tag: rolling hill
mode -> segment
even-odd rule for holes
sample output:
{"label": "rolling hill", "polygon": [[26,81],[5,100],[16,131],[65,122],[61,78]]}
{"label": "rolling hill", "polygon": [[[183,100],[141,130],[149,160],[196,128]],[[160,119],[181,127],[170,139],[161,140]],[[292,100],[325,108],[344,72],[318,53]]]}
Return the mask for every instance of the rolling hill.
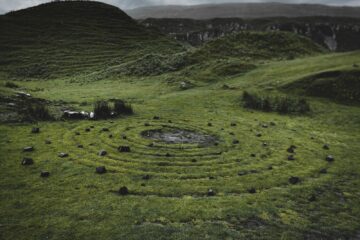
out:
{"label": "rolling hill", "polygon": [[136,22],[118,8],[98,2],[90,2],[73,1],[69,2],[53,2],[0,16],[0,51],[1,57],[0,68],[17,77],[41,77],[46,78],[55,75],[61,76],[76,74],[104,67],[130,59],[137,55],[155,51],[165,54],[175,52],[182,49],[181,45],[154,30],[147,29]]}
{"label": "rolling hill", "polygon": [[343,17],[349,17],[360,18],[360,7],[336,7],[324,5],[312,4],[295,4],[273,3],[230,3],[228,4],[210,4],[186,6],[157,6],[143,7],[127,10],[127,13],[134,18],[138,19],[155,18],[184,18],[201,19],[224,18],[230,18],[234,17],[241,18],[253,18],[276,17],[282,16],[283,17],[295,17],[318,16]]}

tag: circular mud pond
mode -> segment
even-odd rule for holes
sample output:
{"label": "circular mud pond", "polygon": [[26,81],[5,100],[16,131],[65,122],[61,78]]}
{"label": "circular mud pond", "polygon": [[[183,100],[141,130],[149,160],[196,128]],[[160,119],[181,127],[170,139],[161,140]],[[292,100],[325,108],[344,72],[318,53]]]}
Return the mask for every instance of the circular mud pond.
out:
{"label": "circular mud pond", "polygon": [[218,139],[214,136],[189,130],[174,128],[164,128],[160,129],[148,130],[141,133],[141,135],[145,138],[159,141],[164,142],[168,144],[195,144],[208,145],[212,145],[216,143]]}

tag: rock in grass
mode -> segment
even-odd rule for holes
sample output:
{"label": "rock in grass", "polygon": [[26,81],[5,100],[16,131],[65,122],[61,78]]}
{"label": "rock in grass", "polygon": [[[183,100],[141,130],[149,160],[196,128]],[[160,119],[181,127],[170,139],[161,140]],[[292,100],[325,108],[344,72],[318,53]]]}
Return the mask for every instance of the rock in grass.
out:
{"label": "rock in grass", "polygon": [[249,190],[248,188],[248,193],[253,194],[257,193],[256,192],[256,189],[254,188],[250,188]]}
{"label": "rock in grass", "polygon": [[159,116],[155,116],[154,115],[153,120],[160,120],[160,117]]}
{"label": "rock in grass", "polygon": [[208,189],[207,195],[210,196],[215,196],[216,194],[214,190],[212,189]]}
{"label": "rock in grass", "polygon": [[147,126],[151,126],[150,123],[144,123],[144,126],[149,127]]}
{"label": "rock in grass", "polygon": [[33,129],[32,127],[31,133],[35,134],[40,133],[40,128],[34,127]]}
{"label": "rock in grass", "polygon": [[294,161],[295,159],[294,155],[289,155],[287,159],[290,161]]}
{"label": "rock in grass", "polygon": [[80,132],[75,132],[75,135],[78,136],[80,135]]}
{"label": "rock in grass", "polygon": [[61,158],[65,158],[69,156],[69,154],[67,153],[62,152],[57,155]]}
{"label": "rock in grass", "polygon": [[308,199],[311,203],[312,202],[316,201],[316,199],[317,199],[315,195],[311,195]]}
{"label": "rock in grass", "polygon": [[333,156],[331,155],[329,155],[326,157],[326,161],[331,162],[333,162],[335,160]]}
{"label": "rock in grass", "polygon": [[321,169],[319,172],[322,174],[326,174],[327,173],[327,169],[325,168]]}
{"label": "rock in grass", "polygon": [[86,132],[90,132],[92,130],[90,128],[86,128],[85,131]]}
{"label": "rock in grass", "polygon": [[127,153],[131,152],[131,150],[129,146],[119,146],[118,149],[118,151],[123,153]]}
{"label": "rock in grass", "polygon": [[146,175],[141,178],[144,180],[149,180],[150,179],[150,175]]}
{"label": "rock in grass", "polygon": [[120,188],[118,192],[120,195],[128,195],[129,193],[129,191],[127,187],[125,186],[124,186]]}
{"label": "rock in grass", "polygon": [[300,182],[300,178],[298,177],[292,177],[294,176],[290,177],[288,181],[289,181],[289,183],[294,185],[295,184],[299,183]]}
{"label": "rock in grass", "polygon": [[262,134],[261,133],[257,133],[256,136],[258,137],[262,137]]}
{"label": "rock in grass", "polygon": [[111,134],[109,134],[109,138],[113,138],[113,135]]}
{"label": "rock in grass", "polygon": [[256,157],[256,154],[253,153],[249,155],[252,157]]}
{"label": "rock in grass", "polygon": [[264,142],[262,145],[263,147],[267,147],[268,145],[268,143]]}
{"label": "rock in grass", "polygon": [[274,122],[270,122],[271,127],[272,126],[276,126],[276,123]]}
{"label": "rock in grass", "polygon": [[264,128],[268,128],[268,125],[266,124],[262,124],[263,129]]}
{"label": "rock in grass", "polygon": [[231,122],[230,126],[234,127],[238,125],[237,124],[236,122]]}
{"label": "rock in grass", "polygon": [[234,145],[239,144],[239,140],[233,140],[233,142],[232,142]]}
{"label": "rock in grass", "polygon": [[166,156],[167,157],[171,157],[171,154],[170,153],[166,153],[165,157]]}
{"label": "rock in grass", "polygon": [[41,171],[40,176],[40,177],[45,178],[46,178],[50,176],[50,172],[46,171]]}
{"label": "rock in grass", "polygon": [[31,158],[23,158],[21,164],[22,165],[33,165],[34,163],[33,159]]}
{"label": "rock in grass", "polygon": [[49,140],[45,140],[45,144],[49,145],[53,143]]}
{"label": "rock in grass", "polygon": [[107,128],[102,128],[102,130],[100,131],[105,132],[109,132],[109,129]]}
{"label": "rock in grass", "polygon": [[98,154],[100,156],[106,156],[107,155],[107,151],[105,150],[100,150]]}
{"label": "rock in grass", "polygon": [[122,139],[126,140],[127,138],[127,136],[123,134],[121,135]]}
{"label": "rock in grass", "polygon": [[330,149],[330,146],[328,144],[324,144],[323,147],[323,149],[328,150]]}
{"label": "rock in grass", "polygon": [[210,123],[206,124],[210,127],[212,126],[212,123]]}
{"label": "rock in grass", "polygon": [[288,153],[295,153],[295,150],[297,147],[293,145],[291,145],[287,150]]}
{"label": "rock in grass", "polygon": [[34,151],[34,147],[30,146],[23,148],[23,152],[33,152]]}
{"label": "rock in grass", "polygon": [[84,148],[82,144],[80,144],[76,146],[79,148]]}
{"label": "rock in grass", "polygon": [[103,174],[107,172],[106,168],[104,167],[106,166],[99,166],[101,167],[96,167],[96,173],[101,174]]}
{"label": "rock in grass", "polygon": [[242,176],[247,175],[247,172],[245,171],[240,171],[239,173],[238,171],[238,176]]}

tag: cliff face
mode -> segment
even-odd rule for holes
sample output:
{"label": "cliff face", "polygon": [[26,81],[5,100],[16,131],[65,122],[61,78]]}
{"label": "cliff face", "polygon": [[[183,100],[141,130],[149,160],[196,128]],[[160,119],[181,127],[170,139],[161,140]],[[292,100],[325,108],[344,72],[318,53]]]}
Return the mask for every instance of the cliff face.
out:
{"label": "cliff face", "polygon": [[140,22],[147,27],[151,27],[159,29],[162,32],[180,41],[188,43],[194,46],[200,45],[205,42],[230,34],[246,30],[267,31],[284,31],[293,32],[310,38],[319,44],[326,47],[332,51],[350,51],[360,49],[360,19],[343,18],[321,17],[310,17],[308,18],[273,18],[265,19],[245,20],[237,18],[231,18],[204,20],[182,19],[147,19]]}

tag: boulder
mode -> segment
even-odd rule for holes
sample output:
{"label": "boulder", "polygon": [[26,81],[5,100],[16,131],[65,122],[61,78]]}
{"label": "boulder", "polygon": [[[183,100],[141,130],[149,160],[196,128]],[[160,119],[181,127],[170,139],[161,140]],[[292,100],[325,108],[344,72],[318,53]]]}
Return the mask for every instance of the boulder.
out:
{"label": "boulder", "polygon": [[212,123],[210,123],[206,124],[210,127],[212,126]]}
{"label": "boulder", "polygon": [[148,123],[144,123],[144,126],[149,127],[147,126],[152,126]]}
{"label": "boulder", "polygon": [[264,142],[262,145],[263,147],[267,147],[268,145],[268,143]]}
{"label": "boulder", "polygon": [[215,196],[216,194],[214,190],[212,189],[208,189],[207,196]]}
{"label": "boulder", "polygon": [[113,138],[113,135],[111,134],[109,134],[109,138]]}
{"label": "boulder", "polygon": [[40,176],[41,177],[46,178],[50,176],[50,172],[46,171],[41,171]]}
{"label": "boulder", "polygon": [[86,128],[85,131],[86,132],[90,132],[91,131],[90,128]]}
{"label": "boulder", "polygon": [[149,180],[150,179],[150,175],[146,175],[141,178],[144,180]]}
{"label": "boulder", "polygon": [[272,126],[276,126],[276,123],[274,122],[270,122],[271,127]]}
{"label": "boulder", "polygon": [[131,152],[131,150],[129,146],[119,146],[118,149],[118,151],[123,153],[127,153]]}
{"label": "boulder", "polygon": [[256,135],[257,137],[261,137],[263,135],[261,133],[257,133]]}
{"label": "boulder", "polygon": [[229,125],[233,127],[237,126],[237,123],[236,122],[233,122]]}
{"label": "boulder", "polygon": [[125,186],[124,186],[120,188],[118,192],[120,195],[128,195],[129,193],[129,191],[127,187]]}
{"label": "boulder", "polygon": [[98,154],[99,156],[103,156],[107,155],[107,151],[103,150],[100,150]]}
{"label": "boulder", "polygon": [[30,146],[23,148],[23,152],[33,152],[34,151],[34,147]]}
{"label": "boulder", "polygon": [[297,147],[293,145],[291,145],[287,150],[288,153],[295,153],[295,150]]}
{"label": "boulder", "polygon": [[326,157],[326,161],[331,162],[333,162],[335,160],[333,156],[331,155],[329,155]]}
{"label": "boulder", "polygon": [[256,189],[254,188],[250,188],[249,190],[248,188],[248,193],[253,194],[257,193],[256,192]]}
{"label": "boulder", "polygon": [[238,171],[238,176],[242,176],[247,175],[247,171],[240,171],[239,173]]}
{"label": "boulder", "polygon": [[234,146],[235,144],[239,144],[239,140],[233,140],[232,144],[233,142]]}
{"label": "boulder", "polygon": [[328,150],[330,149],[330,146],[328,144],[324,144],[323,147],[323,149]]}
{"label": "boulder", "polygon": [[253,153],[249,155],[252,157],[256,157],[256,154]]}
{"label": "boulder", "polygon": [[49,140],[45,140],[45,144],[49,145],[49,144],[53,143]]}
{"label": "boulder", "polygon": [[262,124],[263,129],[264,128],[268,128],[268,125],[266,124]]}
{"label": "boulder", "polygon": [[89,113],[85,112],[80,112],[68,110],[65,110],[62,117],[66,119],[74,120],[78,120],[87,119],[89,117]]}
{"label": "boulder", "polygon": [[327,169],[325,168],[321,169],[319,172],[322,174],[326,174],[327,173]]}
{"label": "boulder", "polygon": [[102,128],[101,131],[104,132],[109,132],[109,129],[107,128]]}
{"label": "boulder", "polygon": [[294,155],[289,155],[287,159],[290,161],[294,161],[295,159]]}
{"label": "boulder", "polygon": [[40,128],[34,127],[33,129],[32,127],[31,133],[35,134],[40,133]]}
{"label": "boulder", "polygon": [[34,163],[33,159],[31,158],[23,158],[21,162],[21,165],[33,165]]}
{"label": "boulder", "polygon": [[77,147],[80,148],[84,148],[82,144],[78,144]]}
{"label": "boulder", "polygon": [[295,184],[299,183],[300,182],[300,178],[298,177],[292,177],[294,176],[290,177],[288,181],[289,181],[289,183],[294,185]]}
{"label": "boulder", "polygon": [[160,117],[159,116],[155,116],[154,115],[153,120],[160,120]]}
{"label": "boulder", "polygon": [[127,136],[126,135],[122,135],[122,139],[126,140],[127,138]]}
{"label": "boulder", "polygon": [[96,173],[101,174],[103,174],[107,172],[106,168],[104,167],[106,166],[99,166],[101,167],[96,167]]}
{"label": "boulder", "polygon": [[69,156],[69,154],[68,153],[64,153],[62,152],[57,155],[61,158],[65,158]]}

